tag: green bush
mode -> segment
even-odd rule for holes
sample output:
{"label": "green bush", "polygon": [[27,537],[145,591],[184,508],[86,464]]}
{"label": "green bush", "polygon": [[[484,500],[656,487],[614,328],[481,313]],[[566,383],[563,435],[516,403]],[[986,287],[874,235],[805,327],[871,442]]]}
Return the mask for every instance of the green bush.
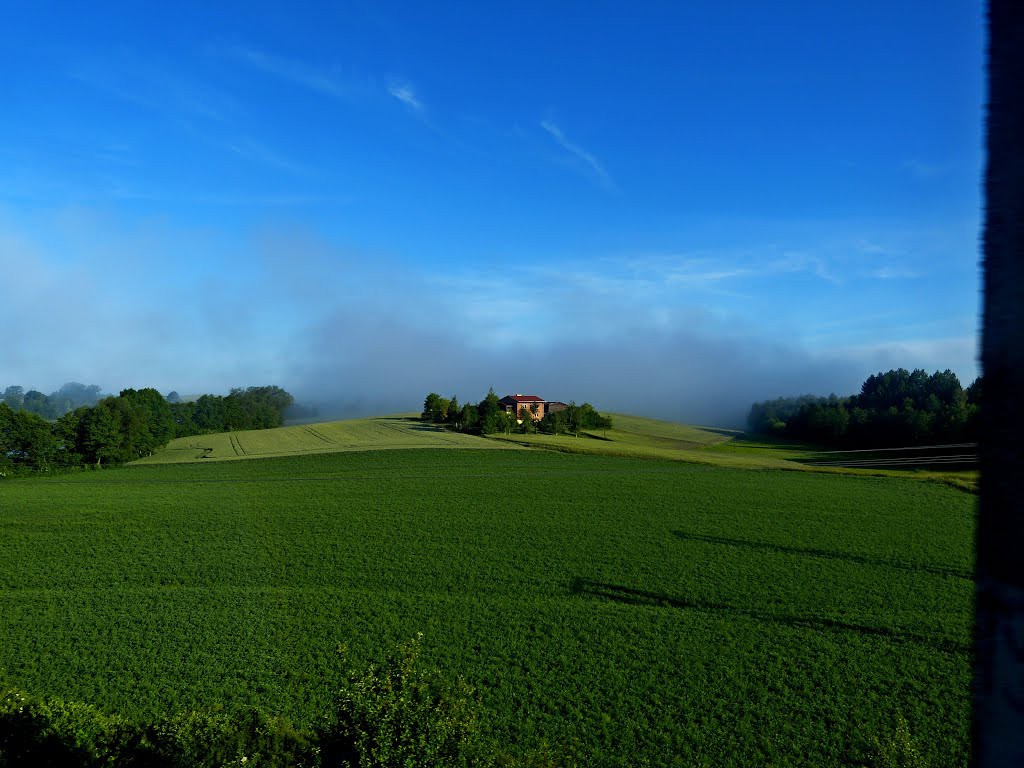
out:
{"label": "green bush", "polygon": [[425,670],[419,660],[422,638],[419,634],[380,665],[373,665],[362,675],[350,674],[338,695],[335,708],[324,727],[314,732],[297,731],[286,719],[269,717],[254,709],[225,712],[185,712],[153,724],[138,725],[83,704],[37,700],[15,688],[0,694],[0,768],[27,766],[43,768],[195,768],[237,766],[324,768],[459,768],[473,766],[548,768],[556,764],[546,751],[523,760],[500,755],[481,736],[478,699],[464,681],[446,682],[437,671]]}
{"label": "green bush", "polygon": [[326,729],[322,740],[324,764],[365,768],[395,768],[480,766],[492,763],[480,735],[478,702],[472,689],[460,680],[453,684],[445,683],[438,674],[425,671],[419,661],[423,634],[418,635],[379,666],[371,666],[363,676],[351,675],[337,698],[335,717]]}
{"label": "green bush", "polygon": [[868,751],[868,765],[872,768],[928,768],[928,762],[922,755],[905,719],[898,715],[894,731],[881,740],[876,736],[871,739]]}
{"label": "green bush", "polygon": [[235,766],[252,766],[310,767],[319,765],[318,752],[315,742],[310,736],[294,729],[289,722],[281,718],[269,718],[253,708],[227,714],[189,712],[176,716],[158,726],[156,736],[166,765],[175,768]]}
{"label": "green bush", "polygon": [[86,704],[35,700],[20,690],[8,690],[0,697],[0,768],[11,768],[18,766],[79,766],[83,768],[97,766],[154,766],[163,765],[146,730],[117,717],[107,716]]}

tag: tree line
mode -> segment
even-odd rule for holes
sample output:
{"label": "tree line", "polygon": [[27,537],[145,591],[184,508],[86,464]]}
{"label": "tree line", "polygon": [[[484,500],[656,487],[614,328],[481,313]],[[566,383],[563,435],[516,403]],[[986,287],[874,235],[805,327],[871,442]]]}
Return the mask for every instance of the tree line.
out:
{"label": "tree line", "polygon": [[979,377],[965,389],[951,370],[929,374],[920,368],[911,371],[902,368],[872,375],[863,383],[859,394],[843,397],[833,394],[827,397],[808,395],[755,402],[748,413],[748,426],[751,431],[836,447],[887,447],[976,441],[983,382]]}
{"label": "tree line", "polygon": [[25,471],[48,471],[56,469],[124,463],[149,455],[176,437],[226,431],[271,428],[283,425],[285,412],[294,398],[279,386],[233,388],[227,396],[205,395],[192,402],[171,402],[154,388],[124,389],[116,396],[104,397],[91,406],[80,406],[51,421],[30,410],[12,408],[6,400],[0,403],[0,476]]}
{"label": "tree line", "polygon": [[[600,415],[589,402],[578,406],[573,401],[563,410],[549,412],[537,421],[525,417],[520,424],[515,416],[504,409],[492,387],[485,398],[477,404],[460,405],[456,396],[446,399],[433,391],[426,396],[421,416],[424,421],[445,425],[454,430],[471,434],[510,434],[514,432],[527,434],[537,432],[555,435],[569,433],[578,435],[580,431],[590,429],[609,429],[612,425],[611,417]],[[535,403],[530,407],[534,415],[538,414],[539,403]]]}

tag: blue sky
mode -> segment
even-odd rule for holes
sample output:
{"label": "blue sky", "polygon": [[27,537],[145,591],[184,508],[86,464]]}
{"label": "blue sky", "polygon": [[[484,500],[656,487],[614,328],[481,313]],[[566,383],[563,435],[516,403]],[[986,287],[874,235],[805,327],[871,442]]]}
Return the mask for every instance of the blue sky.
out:
{"label": "blue sky", "polygon": [[953,368],[965,381],[976,375],[984,27],[978,4],[950,0],[938,3],[536,3],[484,9],[465,4],[380,3],[8,4],[0,24],[0,213],[0,387],[16,383],[49,391],[67,380],[194,392],[274,382],[311,398],[335,398],[351,412],[414,407],[431,388],[476,400],[491,386],[689,420],[729,420],[753,399],[804,392],[852,392],[868,374],[892,367]]}

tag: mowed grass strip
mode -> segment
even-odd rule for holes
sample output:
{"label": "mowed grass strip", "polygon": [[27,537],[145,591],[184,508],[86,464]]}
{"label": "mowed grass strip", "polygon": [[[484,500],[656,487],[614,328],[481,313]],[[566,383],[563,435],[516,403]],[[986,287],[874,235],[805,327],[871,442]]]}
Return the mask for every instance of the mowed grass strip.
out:
{"label": "mowed grass strip", "polygon": [[143,464],[188,463],[199,461],[233,460],[247,458],[260,458],[315,453],[426,448],[473,448],[478,449],[509,448],[481,438],[445,430],[440,426],[423,423],[413,416],[400,415],[282,427],[274,429],[212,434],[180,438],[171,441],[167,447],[134,463]]}
{"label": "mowed grass strip", "polygon": [[941,486],[898,479],[732,469],[670,462],[521,451],[405,450],[153,466],[11,482],[0,486],[0,682],[141,717],[191,707],[255,705],[309,724],[327,711],[334,684],[344,672],[335,649],[344,642],[356,663],[370,663],[422,630],[427,661],[452,676],[462,674],[481,692],[488,731],[513,751],[549,742],[572,765],[837,765],[852,759],[870,735],[886,736],[902,715],[932,765],[968,764],[973,497]]}

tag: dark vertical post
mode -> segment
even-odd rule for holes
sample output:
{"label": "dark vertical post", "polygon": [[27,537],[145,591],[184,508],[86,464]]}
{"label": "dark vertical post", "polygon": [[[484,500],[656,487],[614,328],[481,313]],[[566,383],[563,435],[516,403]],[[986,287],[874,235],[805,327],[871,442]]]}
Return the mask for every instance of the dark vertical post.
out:
{"label": "dark vertical post", "polygon": [[1024,766],[1024,212],[1024,3],[1019,0],[988,0],[988,94],[986,148],[984,247],[984,301],[981,363],[984,380],[984,401],[981,414],[981,490],[977,532],[977,580],[976,584],[974,766]]}

